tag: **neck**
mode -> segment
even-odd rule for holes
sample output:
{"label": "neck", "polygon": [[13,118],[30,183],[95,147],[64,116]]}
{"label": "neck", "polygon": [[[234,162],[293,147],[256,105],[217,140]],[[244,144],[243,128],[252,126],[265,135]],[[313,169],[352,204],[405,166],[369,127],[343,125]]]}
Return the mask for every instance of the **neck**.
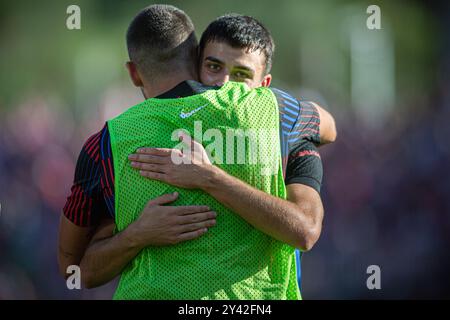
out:
{"label": "neck", "polygon": [[160,95],[170,90],[176,86],[180,83],[184,81],[191,80],[198,80],[196,76],[192,74],[188,71],[179,72],[165,76],[164,78],[160,78],[157,82],[151,83],[144,81],[143,94],[146,99],[152,98]]}

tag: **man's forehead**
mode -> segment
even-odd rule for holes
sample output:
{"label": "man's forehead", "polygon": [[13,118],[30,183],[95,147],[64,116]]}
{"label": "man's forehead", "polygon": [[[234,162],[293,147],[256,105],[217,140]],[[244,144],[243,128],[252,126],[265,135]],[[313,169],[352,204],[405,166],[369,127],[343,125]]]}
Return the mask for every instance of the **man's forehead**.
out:
{"label": "man's forehead", "polygon": [[235,65],[239,65],[243,67],[249,67],[252,69],[258,68],[262,68],[264,63],[264,55],[262,51],[258,50],[250,50],[247,48],[235,48],[225,42],[213,41],[206,44],[203,53],[203,59],[208,58],[213,58],[220,61],[224,63],[232,63]]}

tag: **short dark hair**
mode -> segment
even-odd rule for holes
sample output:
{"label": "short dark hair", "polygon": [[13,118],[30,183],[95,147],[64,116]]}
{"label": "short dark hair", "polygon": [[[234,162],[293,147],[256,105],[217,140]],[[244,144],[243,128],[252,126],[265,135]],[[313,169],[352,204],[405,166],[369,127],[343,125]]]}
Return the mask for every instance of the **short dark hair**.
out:
{"label": "short dark hair", "polygon": [[275,46],[272,36],[265,26],[253,17],[237,14],[229,14],[218,17],[210,23],[202,35],[199,46],[200,58],[202,57],[205,46],[209,42],[225,42],[235,48],[245,48],[251,51],[255,51],[259,50],[264,54],[266,59],[265,64],[265,74],[267,74],[271,71],[272,62]]}
{"label": "short dark hair", "polygon": [[189,16],[181,10],[171,5],[151,5],[140,11],[130,24],[127,31],[126,38],[129,57],[132,62],[148,76],[161,75],[165,73],[172,73],[182,68],[189,68],[189,70],[196,70],[198,43],[195,34],[194,26]]}

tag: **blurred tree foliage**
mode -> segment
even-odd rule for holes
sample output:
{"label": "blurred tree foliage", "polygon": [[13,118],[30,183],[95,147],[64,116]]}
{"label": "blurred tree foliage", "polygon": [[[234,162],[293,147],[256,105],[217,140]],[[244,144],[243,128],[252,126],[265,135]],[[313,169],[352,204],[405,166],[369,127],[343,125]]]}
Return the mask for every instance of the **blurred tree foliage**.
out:
{"label": "blurred tree foliage", "polygon": [[[57,95],[70,107],[92,102],[104,90],[112,85],[128,81],[124,66],[127,56],[125,46],[125,33],[129,22],[138,10],[148,5],[153,1],[86,0],[70,1],[28,1],[0,2],[0,106],[10,108],[17,104],[29,94]],[[225,13],[234,12],[251,15],[259,19],[272,31],[277,47],[273,72],[275,86],[296,88],[302,85],[316,90],[339,106],[350,106],[350,64],[348,36],[345,26],[351,12],[357,12],[365,29],[366,7],[373,2],[348,1],[265,0],[251,1],[234,0],[224,1],[213,1],[191,0],[187,1],[166,1],[184,10],[191,16],[196,26],[198,37],[212,19]],[[434,70],[440,34],[430,12],[419,2],[390,2],[379,3],[382,11],[382,26],[392,32],[395,45],[395,77],[397,96],[405,103],[427,93],[434,84]],[[81,30],[67,30],[65,23],[67,17],[66,9],[71,3],[81,6]]]}

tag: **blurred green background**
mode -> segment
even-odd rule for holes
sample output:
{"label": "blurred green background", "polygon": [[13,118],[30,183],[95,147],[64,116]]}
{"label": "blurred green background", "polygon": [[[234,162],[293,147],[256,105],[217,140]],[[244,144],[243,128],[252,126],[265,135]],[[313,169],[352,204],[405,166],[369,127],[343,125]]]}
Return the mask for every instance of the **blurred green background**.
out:
{"label": "blurred green background", "polygon": [[[450,225],[450,158],[449,130],[450,108],[449,81],[450,63],[450,6],[444,2],[408,1],[308,1],[290,0],[268,1],[165,1],[190,14],[199,36],[212,19],[226,13],[235,12],[253,16],[265,24],[275,38],[276,48],[272,72],[274,79],[272,86],[289,91],[296,96],[317,102],[333,113],[337,121],[338,141],[321,149],[325,175],[322,192],[325,208],[324,228],[321,238],[313,250],[302,257],[302,292],[305,299],[406,298],[450,297],[448,248]],[[124,66],[127,59],[125,35],[129,22],[140,9],[155,2],[147,1],[30,1],[0,2],[0,205],[0,299],[98,299],[111,297],[115,282],[97,289],[69,291],[58,274],[56,259],[58,221],[60,213],[70,189],[77,157],[85,140],[103,126],[105,120],[142,100],[139,90],[133,87]],[[371,264],[380,265],[382,273],[382,290],[369,291],[366,286],[366,269]],[[368,30],[366,7],[376,3],[381,9],[381,30]],[[66,8],[75,3],[81,8],[81,30],[68,30]]]}

